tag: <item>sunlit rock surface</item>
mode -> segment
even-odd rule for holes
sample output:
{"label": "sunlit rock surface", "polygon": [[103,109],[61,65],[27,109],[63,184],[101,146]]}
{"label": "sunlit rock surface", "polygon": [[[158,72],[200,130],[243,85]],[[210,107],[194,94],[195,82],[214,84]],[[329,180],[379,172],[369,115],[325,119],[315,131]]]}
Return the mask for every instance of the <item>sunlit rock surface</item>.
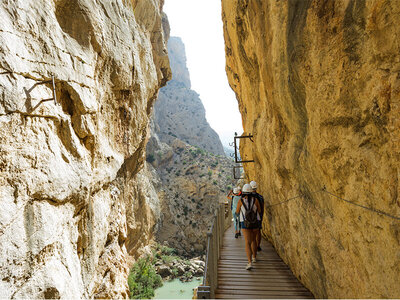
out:
{"label": "sunlit rock surface", "polygon": [[400,217],[400,97],[400,46],[398,39],[400,32],[400,7],[397,1],[382,0],[360,1],[288,1],[222,0],[227,64],[226,68],[230,84],[237,95],[245,132],[254,134],[254,143],[247,141],[241,144],[241,156],[256,161],[245,165],[248,177],[259,182],[261,191],[268,205],[299,195],[303,196],[289,202],[266,209],[263,232],[273,243],[279,254],[290,266],[294,273],[318,298],[400,298],[400,221],[350,204],[321,191],[323,187],[344,199]]}
{"label": "sunlit rock surface", "polygon": [[[162,19],[162,0],[108,1],[63,0],[51,1],[16,0],[0,2],[0,271],[0,298],[127,298],[128,254],[137,255],[141,245],[146,245],[155,218],[151,203],[146,195],[148,183],[141,175],[148,132],[148,121],[158,90],[171,77],[163,28],[168,22]],[[54,75],[57,102],[40,100],[52,98],[52,83],[36,85],[49,79]]]}

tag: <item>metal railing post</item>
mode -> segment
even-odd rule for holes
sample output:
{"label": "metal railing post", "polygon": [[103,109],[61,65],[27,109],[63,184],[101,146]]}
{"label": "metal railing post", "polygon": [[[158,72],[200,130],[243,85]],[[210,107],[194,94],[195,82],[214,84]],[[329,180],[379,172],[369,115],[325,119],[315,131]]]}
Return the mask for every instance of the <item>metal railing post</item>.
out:
{"label": "metal railing post", "polygon": [[215,214],[214,219],[214,224],[215,224],[213,232],[213,251],[212,272],[211,277],[212,275],[212,282],[210,282],[211,290],[211,298],[215,298],[215,290],[217,286],[218,282],[217,282],[218,262],[219,249],[218,236],[218,226],[217,217]]}
{"label": "metal railing post", "polygon": [[[225,230],[225,205],[226,204],[222,203],[220,205],[220,213],[219,217],[221,226],[220,229],[219,235],[220,241],[220,249],[222,248],[223,242],[223,238]],[[221,256],[219,252],[219,254],[219,259]]]}

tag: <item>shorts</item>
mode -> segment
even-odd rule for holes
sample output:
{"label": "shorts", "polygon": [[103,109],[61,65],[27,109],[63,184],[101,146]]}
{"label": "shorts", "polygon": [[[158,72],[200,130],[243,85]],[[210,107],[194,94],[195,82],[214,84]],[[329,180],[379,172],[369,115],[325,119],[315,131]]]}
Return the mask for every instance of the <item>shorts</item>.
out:
{"label": "shorts", "polygon": [[[245,227],[244,222],[240,222],[240,228],[243,229],[249,229]],[[253,229],[259,229],[259,227],[254,227],[256,228],[250,228]]]}

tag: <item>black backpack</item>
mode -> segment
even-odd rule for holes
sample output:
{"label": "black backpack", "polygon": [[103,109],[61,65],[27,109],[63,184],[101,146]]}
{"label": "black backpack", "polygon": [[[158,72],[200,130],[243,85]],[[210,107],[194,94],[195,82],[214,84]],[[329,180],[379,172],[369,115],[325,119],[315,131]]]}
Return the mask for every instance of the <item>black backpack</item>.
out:
{"label": "black backpack", "polygon": [[263,218],[264,206],[264,200],[263,196],[258,193],[254,193],[255,196],[258,200],[261,208],[260,217]]}
{"label": "black backpack", "polygon": [[257,213],[253,211],[253,209],[254,203],[256,199],[253,197],[249,197],[248,199],[250,202],[250,207],[246,207],[246,205],[242,198],[241,200],[246,212],[245,211],[244,218],[244,225],[246,228],[247,229],[251,229],[258,228],[258,226]]}

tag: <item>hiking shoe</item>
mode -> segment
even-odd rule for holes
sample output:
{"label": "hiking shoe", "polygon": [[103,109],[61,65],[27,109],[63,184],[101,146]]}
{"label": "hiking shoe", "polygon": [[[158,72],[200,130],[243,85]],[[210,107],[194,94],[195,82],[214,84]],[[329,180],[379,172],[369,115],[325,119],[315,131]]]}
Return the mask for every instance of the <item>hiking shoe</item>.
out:
{"label": "hiking shoe", "polygon": [[250,270],[252,267],[252,263],[248,263],[246,266],[246,270]]}
{"label": "hiking shoe", "polygon": [[260,246],[258,246],[257,251],[261,251],[262,250]]}
{"label": "hiking shoe", "polygon": [[256,257],[253,257],[252,259],[252,263],[256,263]]}
{"label": "hiking shoe", "polygon": [[235,236],[235,238],[238,238],[238,233],[236,233]]}

